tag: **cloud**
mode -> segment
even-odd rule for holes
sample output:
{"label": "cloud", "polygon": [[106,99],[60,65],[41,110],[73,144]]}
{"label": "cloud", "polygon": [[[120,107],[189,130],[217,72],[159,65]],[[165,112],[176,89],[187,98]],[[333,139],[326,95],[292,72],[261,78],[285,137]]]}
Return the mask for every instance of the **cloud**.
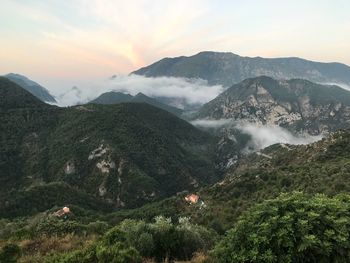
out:
{"label": "cloud", "polygon": [[231,119],[221,119],[217,120],[209,119],[199,119],[192,121],[191,124],[198,127],[207,128],[213,128],[215,129],[220,128],[224,126],[228,125],[233,122],[232,121]]}
{"label": "cloud", "polygon": [[225,89],[220,85],[209,86],[207,81],[199,79],[190,79],[170,77],[165,77],[149,78],[137,75],[131,75],[127,76],[123,75],[119,75],[114,78],[101,81],[89,82],[81,82],[77,84],[79,91],[77,94],[77,88],[63,92],[57,96],[59,100],[59,105],[64,106],[85,103],[95,98],[101,94],[108,91],[117,91],[134,95],[140,92],[148,96],[153,97],[180,98],[189,104],[203,104],[213,99]]}
{"label": "cloud", "polygon": [[78,88],[75,86],[70,89],[59,95],[57,98],[58,103],[56,103],[60,106],[69,106],[87,102],[88,100],[88,98],[86,97],[84,98],[83,92]]}
{"label": "cloud", "polygon": [[350,91],[350,86],[344,83],[326,83],[323,85],[335,85],[345,90]]}
{"label": "cloud", "polygon": [[262,149],[277,143],[294,144],[294,145],[307,144],[320,140],[323,136],[312,136],[308,134],[300,134],[296,135],[286,129],[276,125],[259,125],[255,123],[244,122],[242,121],[237,121],[230,119],[221,119],[217,120],[205,119],[200,119],[190,122],[195,126],[207,129],[213,129],[213,128],[230,130],[249,135],[251,137],[250,141],[246,144],[245,152],[254,151]]}
{"label": "cloud", "polygon": [[[7,23],[0,27],[0,31],[6,36],[5,41],[6,53],[12,53],[5,57],[7,61],[1,60],[0,67],[4,65],[4,71],[15,71],[6,66],[15,56],[22,74],[50,75],[51,77],[64,76],[74,76],[79,79],[87,75],[100,77],[104,74],[127,73],[154,62],[165,56],[187,53],[195,49],[186,42],[185,47],[178,44],[184,40],[197,43],[209,38],[209,34],[199,37],[200,32],[205,31],[213,25],[207,19],[207,13],[209,9],[209,0],[180,0],[176,1],[146,0],[130,1],[108,0],[92,0],[59,1],[44,2],[40,1],[18,1],[4,0],[3,7],[0,11],[1,17],[5,17]],[[25,51],[32,50],[26,55],[24,63],[22,56],[17,57],[17,49]],[[22,25],[17,27],[6,25],[8,23]],[[42,66],[31,67],[34,62]],[[36,62],[40,57],[40,63]]]}
{"label": "cloud", "polygon": [[257,150],[262,149],[274,144],[279,143],[293,144],[295,145],[308,144],[320,140],[323,136],[312,136],[307,134],[297,135],[292,134],[290,131],[279,126],[263,126],[251,123],[239,123],[236,127],[243,133],[247,134],[251,136],[251,140],[249,144],[248,143],[248,148],[257,149]]}

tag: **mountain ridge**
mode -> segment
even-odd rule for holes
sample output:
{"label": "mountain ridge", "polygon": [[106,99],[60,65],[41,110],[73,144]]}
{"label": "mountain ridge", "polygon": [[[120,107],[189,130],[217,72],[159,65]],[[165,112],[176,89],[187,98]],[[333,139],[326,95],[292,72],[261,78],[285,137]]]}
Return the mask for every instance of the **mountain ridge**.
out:
{"label": "mountain ridge", "polygon": [[44,102],[48,102],[53,103],[57,102],[55,98],[52,96],[48,90],[39,84],[22,75],[13,73],[10,73],[4,76],[31,93],[42,101]]}
{"label": "mountain ridge", "polygon": [[[94,199],[116,209],[131,208],[169,196],[186,189],[193,189],[216,180],[217,176],[211,151],[214,146],[214,138],[168,112],[144,103],[125,103],[114,105],[103,105],[91,104],[62,108],[45,104],[17,85],[5,78],[0,78],[0,94],[11,94],[7,97],[1,97],[5,102],[21,98],[20,102],[12,104],[0,116],[1,141],[0,158],[0,210],[19,215],[36,211],[45,211],[54,205],[62,205],[69,200],[74,204],[82,204],[85,197],[88,206],[96,206],[90,201]],[[30,205],[15,202],[25,199],[29,200],[27,189],[31,189],[33,197],[41,196],[36,191],[47,193],[49,202],[45,203],[35,202]],[[49,185],[52,183],[65,183],[76,190],[80,199],[69,198],[63,190],[62,185]],[[23,107],[23,97],[31,103]],[[55,193],[50,193],[49,189],[54,189]],[[16,92],[23,94],[18,97]]]}
{"label": "mountain ridge", "polygon": [[121,92],[114,91],[110,91],[101,94],[95,99],[89,102],[90,103],[103,104],[107,104],[130,103],[146,103],[148,104],[167,111],[177,116],[181,115],[183,111],[180,109],[161,102],[156,98],[152,98],[140,92],[133,96],[129,94]]}
{"label": "mountain ridge", "polygon": [[350,126],[349,118],[350,114],[350,92],[336,86],[315,84],[309,81],[300,79],[282,80],[276,80],[270,77],[264,76],[251,78],[234,85],[225,91],[213,100],[202,106],[194,118],[201,119],[229,119],[243,121],[265,125],[276,125],[289,128],[296,132],[306,131],[312,135],[317,135]]}
{"label": "mountain ridge", "polygon": [[245,79],[265,75],[279,79],[303,78],[314,82],[327,83],[336,83],[350,85],[350,67],[346,64],[335,62],[325,63],[327,62],[316,62],[296,57],[276,58],[248,57],[240,56],[230,52],[222,52],[204,51],[191,56],[184,56],[172,58],[164,58],[150,65],[139,69],[131,73],[141,75],[148,77],[169,76],[191,78],[200,78],[208,81],[210,85],[219,84],[228,87]]}

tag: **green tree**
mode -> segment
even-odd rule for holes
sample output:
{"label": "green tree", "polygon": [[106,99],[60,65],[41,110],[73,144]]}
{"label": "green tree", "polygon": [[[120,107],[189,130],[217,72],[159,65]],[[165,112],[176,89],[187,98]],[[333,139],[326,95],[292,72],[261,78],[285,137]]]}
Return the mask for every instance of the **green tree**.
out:
{"label": "green tree", "polygon": [[99,263],[139,263],[141,262],[141,258],[137,250],[131,247],[128,247],[123,244],[119,242],[111,246],[104,246],[102,245],[97,247],[96,254]]}
{"label": "green tree", "polygon": [[217,262],[305,262],[350,262],[350,199],[349,194],[331,198],[318,194],[312,197],[303,194],[298,192],[288,194],[282,194],[275,199],[266,201],[253,207],[242,216],[234,228],[229,231],[224,239],[213,249],[213,254]]}
{"label": "green tree", "polygon": [[211,248],[214,243],[216,235],[214,231],[210,231],[203,227],[192,224],[188,218],[180,218],[178,223],[173,223],[169,217],[157,216],[154,223],[147,223],[141,220],[125,220],[117,226],[108,231],[103,238],[104,246],[112,246],[119,242],[126,244],[127,246],[135,248],[140,254],[142,256],[146,258],[153,258],[158,262],[162,262],[165,260],[187,260],[191,259],[194,253],[198,251],[204,251]]}

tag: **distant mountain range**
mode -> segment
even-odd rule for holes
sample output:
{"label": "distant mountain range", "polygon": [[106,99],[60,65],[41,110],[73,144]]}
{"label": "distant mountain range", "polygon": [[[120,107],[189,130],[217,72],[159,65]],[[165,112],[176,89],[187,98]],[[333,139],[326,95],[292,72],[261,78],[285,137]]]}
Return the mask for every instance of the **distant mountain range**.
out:
{"label": "distant mountain range", "polygon": [[154,98],[149,97],[142,93],[138,93],[137,95],[133,96],[129,94],[122,93],[122,92],[111,91],[102,94],[98,97],[90,102],[91,103],[102,104],[110,104],[127,103],[125,102],[134,103],[146,103],[153,106],[167,111],[175,115],[179,116],[181,115],[183,111],[182,110],[163,103]]}
{"label": "distant mountain range", "polygon": [[214,165],[214,138],[168,112],[144,103],[125,103],[114,105],[101,105],[93,104],[64,108],[47,105],[7,78],[0,77],[0,126],[1,134],[0,141],[0,214],[13,215],[29,214],[33,212],[44,211],[56,205],[75,204],[89,208],[97,209],[105,207],[118,208],[136,207],[148,202],[158,200],[184,190],[193,189],[217,180],[217,175]]}
{"label": "distant mountain range", "polygon": [[322,133],[350,127],[350,92],[339,87],[333,86],[316,84],[306,80],[297,79],[287,80],[276,80],[269,77],[262,76],[245,80],[235,85],[228,89],[213,100],[204,105],[198,112],[195,117],[201,119],[232,119],[238,121],[245,121],[263,125],[276,125],[284,127],[296,132],[307,132],[313,135],[317,135]]}
{"label": "distant mountain range", "polygon": [[220,84],[225,87],[229,87],[248,78],[251,78],[263,75],[278,79],[289,79],[298,78],[320,83],[334,83],[350,85],[350,67],[344,64],[338,63],[325,63],[315,62],[295,57],[283,58],[243,57],[232,53],[210,52],[202,52],[188,58],[184,56],[172,58],[165,58],[153,64],[132,72],[133,74],[143,75],[147,77],[157,77],[162,76],[192,78],[200,78],[208,81],[209,85]]}
{"label": "distant mountain range", "polygon": [[10,73],[4,76],[17,84],[17,85],[21,86],[24,89],[28,91],[33,95],[41,100],[41,101],[53,103],[57,101],[56,100],[50,93],[47,89],[43,87],[39,84],[31,80],[26,77],[19,74]]}

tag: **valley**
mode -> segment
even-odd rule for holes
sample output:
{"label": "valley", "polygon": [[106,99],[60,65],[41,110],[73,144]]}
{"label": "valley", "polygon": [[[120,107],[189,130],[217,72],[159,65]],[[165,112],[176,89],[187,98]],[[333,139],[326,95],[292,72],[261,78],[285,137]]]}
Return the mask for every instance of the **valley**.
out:
{"label": "valley", "polygon": [[[290,73],[286,75],[258,76],[243,79],[235,78],[233,84],[212,100],[199,106],[199,110],[172,107],[174,97],[166,99],[141,93],[135,95],[115,90],[103,93],[87,103],[63,107],[52,105],[51,100],[25,86],[30,80],[21,75],[22,82],[11,80],[15,75],[0,78],[0,248],[0,263],[13,256],[13,262],[105,262],[119,258],[117,262],[236,262],[279,262],[280,258],[305,257],[314,250],[287,250],[301,244],[311,236],[322,246],[328,246],[328,250],[317,252],[325,258],[348,258],[348,245],[350,214],[350,121],[350,92],[337,86],[316,83],[309,80],[339,81],[322,71],[324,75],[318,78]],[[155,77],[158,63],[134,73]],[[295,243],[290,242],[283,253],[276,244],[289,239],[293,235],[297,236]],[[241,238],[247,247],[259,244],[254,253],[239,245]],[[189,58],[180,58],[171,68],[175,70],[177,63],[185,63]],[[174,76],[182,72],[169,70],[162,74]],[[212,53],[202,53],[196,56],[212,58]],[[263,222],[257,230],[252,225],[255,221]],[[279,260],[263,261],[271,254]],[[229,80],[220,83],[208,78],[208,82],[225,85]],[[322,70],[327,66],[307,63]],[[163,71],[167,60],[158,62]],[[193,75],[184,77],[201,77],[195,69]],[[317,227],[324,224],[326,235]],[[216,65],[226,63],[226,55]],[[36,90],[46,91],[37,83]],[[254,231],[261,231],[261,238],[257,237]],[[343,228],[338,234],[336,227]]]}

